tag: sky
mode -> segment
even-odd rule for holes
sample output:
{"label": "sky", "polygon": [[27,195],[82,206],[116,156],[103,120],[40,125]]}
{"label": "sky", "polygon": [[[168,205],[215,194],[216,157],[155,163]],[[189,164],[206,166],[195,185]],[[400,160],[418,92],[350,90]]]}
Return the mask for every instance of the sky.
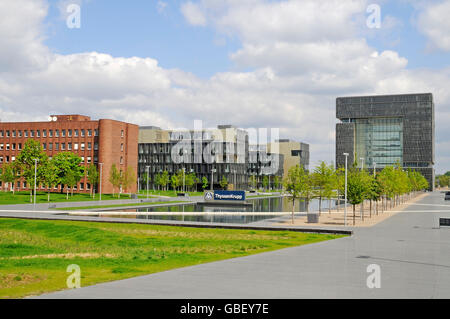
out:
{"label": "sky", "polygon": [[[189,0],[164,1],[160,0],[0,0],[0,120],[7,121],[47,120],[49,114],[84,114],[96,118],[111,118],[141,125],[153,125],[165,128],[192,128],[195,120],[202,120],[205,127],[214,127],[219,124],[231,124],[244,128],[280,128],[280,137],[310,143],[312,167],[320,160],[335,161],[335,101],[338,96],[380,94],[433,93],[436,107],[436,173],[450,171],[450,0]],[[69,10],[74,5],[79,7],[80,25]],[[380,9],[379,25],[373,15],[373,7]]]}

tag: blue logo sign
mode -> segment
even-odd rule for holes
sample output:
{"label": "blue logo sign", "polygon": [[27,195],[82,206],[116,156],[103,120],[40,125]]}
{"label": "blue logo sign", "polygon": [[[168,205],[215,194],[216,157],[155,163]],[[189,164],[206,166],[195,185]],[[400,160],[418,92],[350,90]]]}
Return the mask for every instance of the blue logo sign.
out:
{"label": "blue logo sign", "polygon": [[235,201],[244,201],[245,199],[245,191],[222,191],[216,190],[218,191],[214,191],[214,200],[218,200]]}

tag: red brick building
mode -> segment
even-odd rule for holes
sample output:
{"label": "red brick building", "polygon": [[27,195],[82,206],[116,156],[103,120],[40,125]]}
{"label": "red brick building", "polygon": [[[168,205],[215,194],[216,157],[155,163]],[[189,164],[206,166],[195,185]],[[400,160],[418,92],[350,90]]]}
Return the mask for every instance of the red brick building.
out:
{"label": "red brick building", "polygon": [[[82,158],[82,164],[87,167],[92,163],[96,164],[99,170],[102,165],[102,193],[113,193],[113,186],[109,181],[109,174],[112,164],[116,164],[117,169],[125,172],[128,166],[132,167],[137,177],[138,125],[108,119],[92,120],[88,116],[78,115],[51,115],[48,122],[0,122],[0,166],[14,161],[28,139],[38,140],[49,157],[53,156],[60,152],[73,152]],[[85,176],[77,185],[76,191],[83,192],[91,192],[89,182]],[[15,190],[28,190],[27,185],[22,181],[18,181]],[[127,192],[136,192],[137,188],[134,184]],[[52,191],[61,191],[59,187]],[[42,186],[40,190],[47,189]]]}

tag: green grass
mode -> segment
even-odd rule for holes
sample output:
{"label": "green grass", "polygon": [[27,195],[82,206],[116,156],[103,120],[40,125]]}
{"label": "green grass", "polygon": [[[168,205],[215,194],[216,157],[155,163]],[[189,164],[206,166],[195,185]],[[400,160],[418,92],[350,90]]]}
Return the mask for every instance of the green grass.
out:
{"label": "green grass", "polygon": [[[23,191],[14,193],[14,196],[12,192],[0,192],[0,205],[25,204],[30,204],[30,191]],[[63,194],[59,193],[50,193],[50,203],[63,202],[71,202],[94,201],[99,201],[99,194],[96,194],[95,198],[93,198],[88,194],[78,194],[74,193],[72,197],[69,192],[69,198],[70,199],[66,200],[66,193]],[[36,203],[48,203],[48,193],[38,191],[36,194]],[[117,195],[107,194],[102,194],[102,200],[118,200]],[[129,199],[129,196],[126,194],[122,194],[120,199]]]}
{"label": "green grass", "polygon": [[[151,190],[150,189],[148,193],[149,195],[158,196],[177,197],[177,193],[180,193],[180,191],[175,192],[172,190],[165,191],[161,191],[155,190],[156,191]],[[202,192],[184,192],[189,194],[189,196],[202,196],[205,194]],[[147,195],[147,191],[145,190],[140,190],[139,195],[140,193],[141,197],[145,197]]]}
{"label": "green grass", "polygon": [[283,231],[266,231],[188,228],[167,226],[61,221],[47,221],[12,219],[0,219],[0,298],[13,298],[29,296],[67,288],[66,281],[70,274],[66,272],[68,265],[77,264],[81,269],[81,285],[86,286],[108,281],[117,280],[181,267],[254,254],[294,246],[319,242],[341,237],[336,235],[312,234]]}
{"label": "green grass", "polygon": [[163,204],[188,203],[190,203],[186,201],[165,201],[161,202],[153,202],[129,204],[108,205],[87,206],[77,207],[70,207],[56,208],[55,210],[69,211],[74,210],[84,210],[102,208],[115,208],[126,207],[131,206],[129,207],[136,206],[147,206]]}

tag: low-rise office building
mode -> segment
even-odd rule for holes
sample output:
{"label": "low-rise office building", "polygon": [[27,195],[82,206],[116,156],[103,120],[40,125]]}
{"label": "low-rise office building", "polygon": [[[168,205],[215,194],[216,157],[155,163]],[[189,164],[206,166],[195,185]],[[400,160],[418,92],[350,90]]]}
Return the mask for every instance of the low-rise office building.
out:
{"label": "low-rise office building", "polygon": [[[114,163],[119,171],[124,171],[131,166],[137,175],[137,156],[138,126],[123,122],[108,119],[92,120],[88,116],[78,115],[51,115],[48,122],[0,122],[0,166],[6,163],[14,162],[27,140],[32,139],[39,141],[43,149],[50,158],[61,152],[72,152],[81,157],[83,165],[87,166],[93,163],[98,166],[102,165],[102,193],[113,193],[113,188],[109,180],[109,171]],[[74,189],[78,192],[90,192],[91,186],[85,176]],[[28,190],[30,186],[21,180],[15,185],[17,190]],[[126,191],[135,192],[137,187],[134,185]],[[57,186],[53,191],[61,191],[61,186]],[[39,185],[40,191],[47,188],[43,185]]]}

